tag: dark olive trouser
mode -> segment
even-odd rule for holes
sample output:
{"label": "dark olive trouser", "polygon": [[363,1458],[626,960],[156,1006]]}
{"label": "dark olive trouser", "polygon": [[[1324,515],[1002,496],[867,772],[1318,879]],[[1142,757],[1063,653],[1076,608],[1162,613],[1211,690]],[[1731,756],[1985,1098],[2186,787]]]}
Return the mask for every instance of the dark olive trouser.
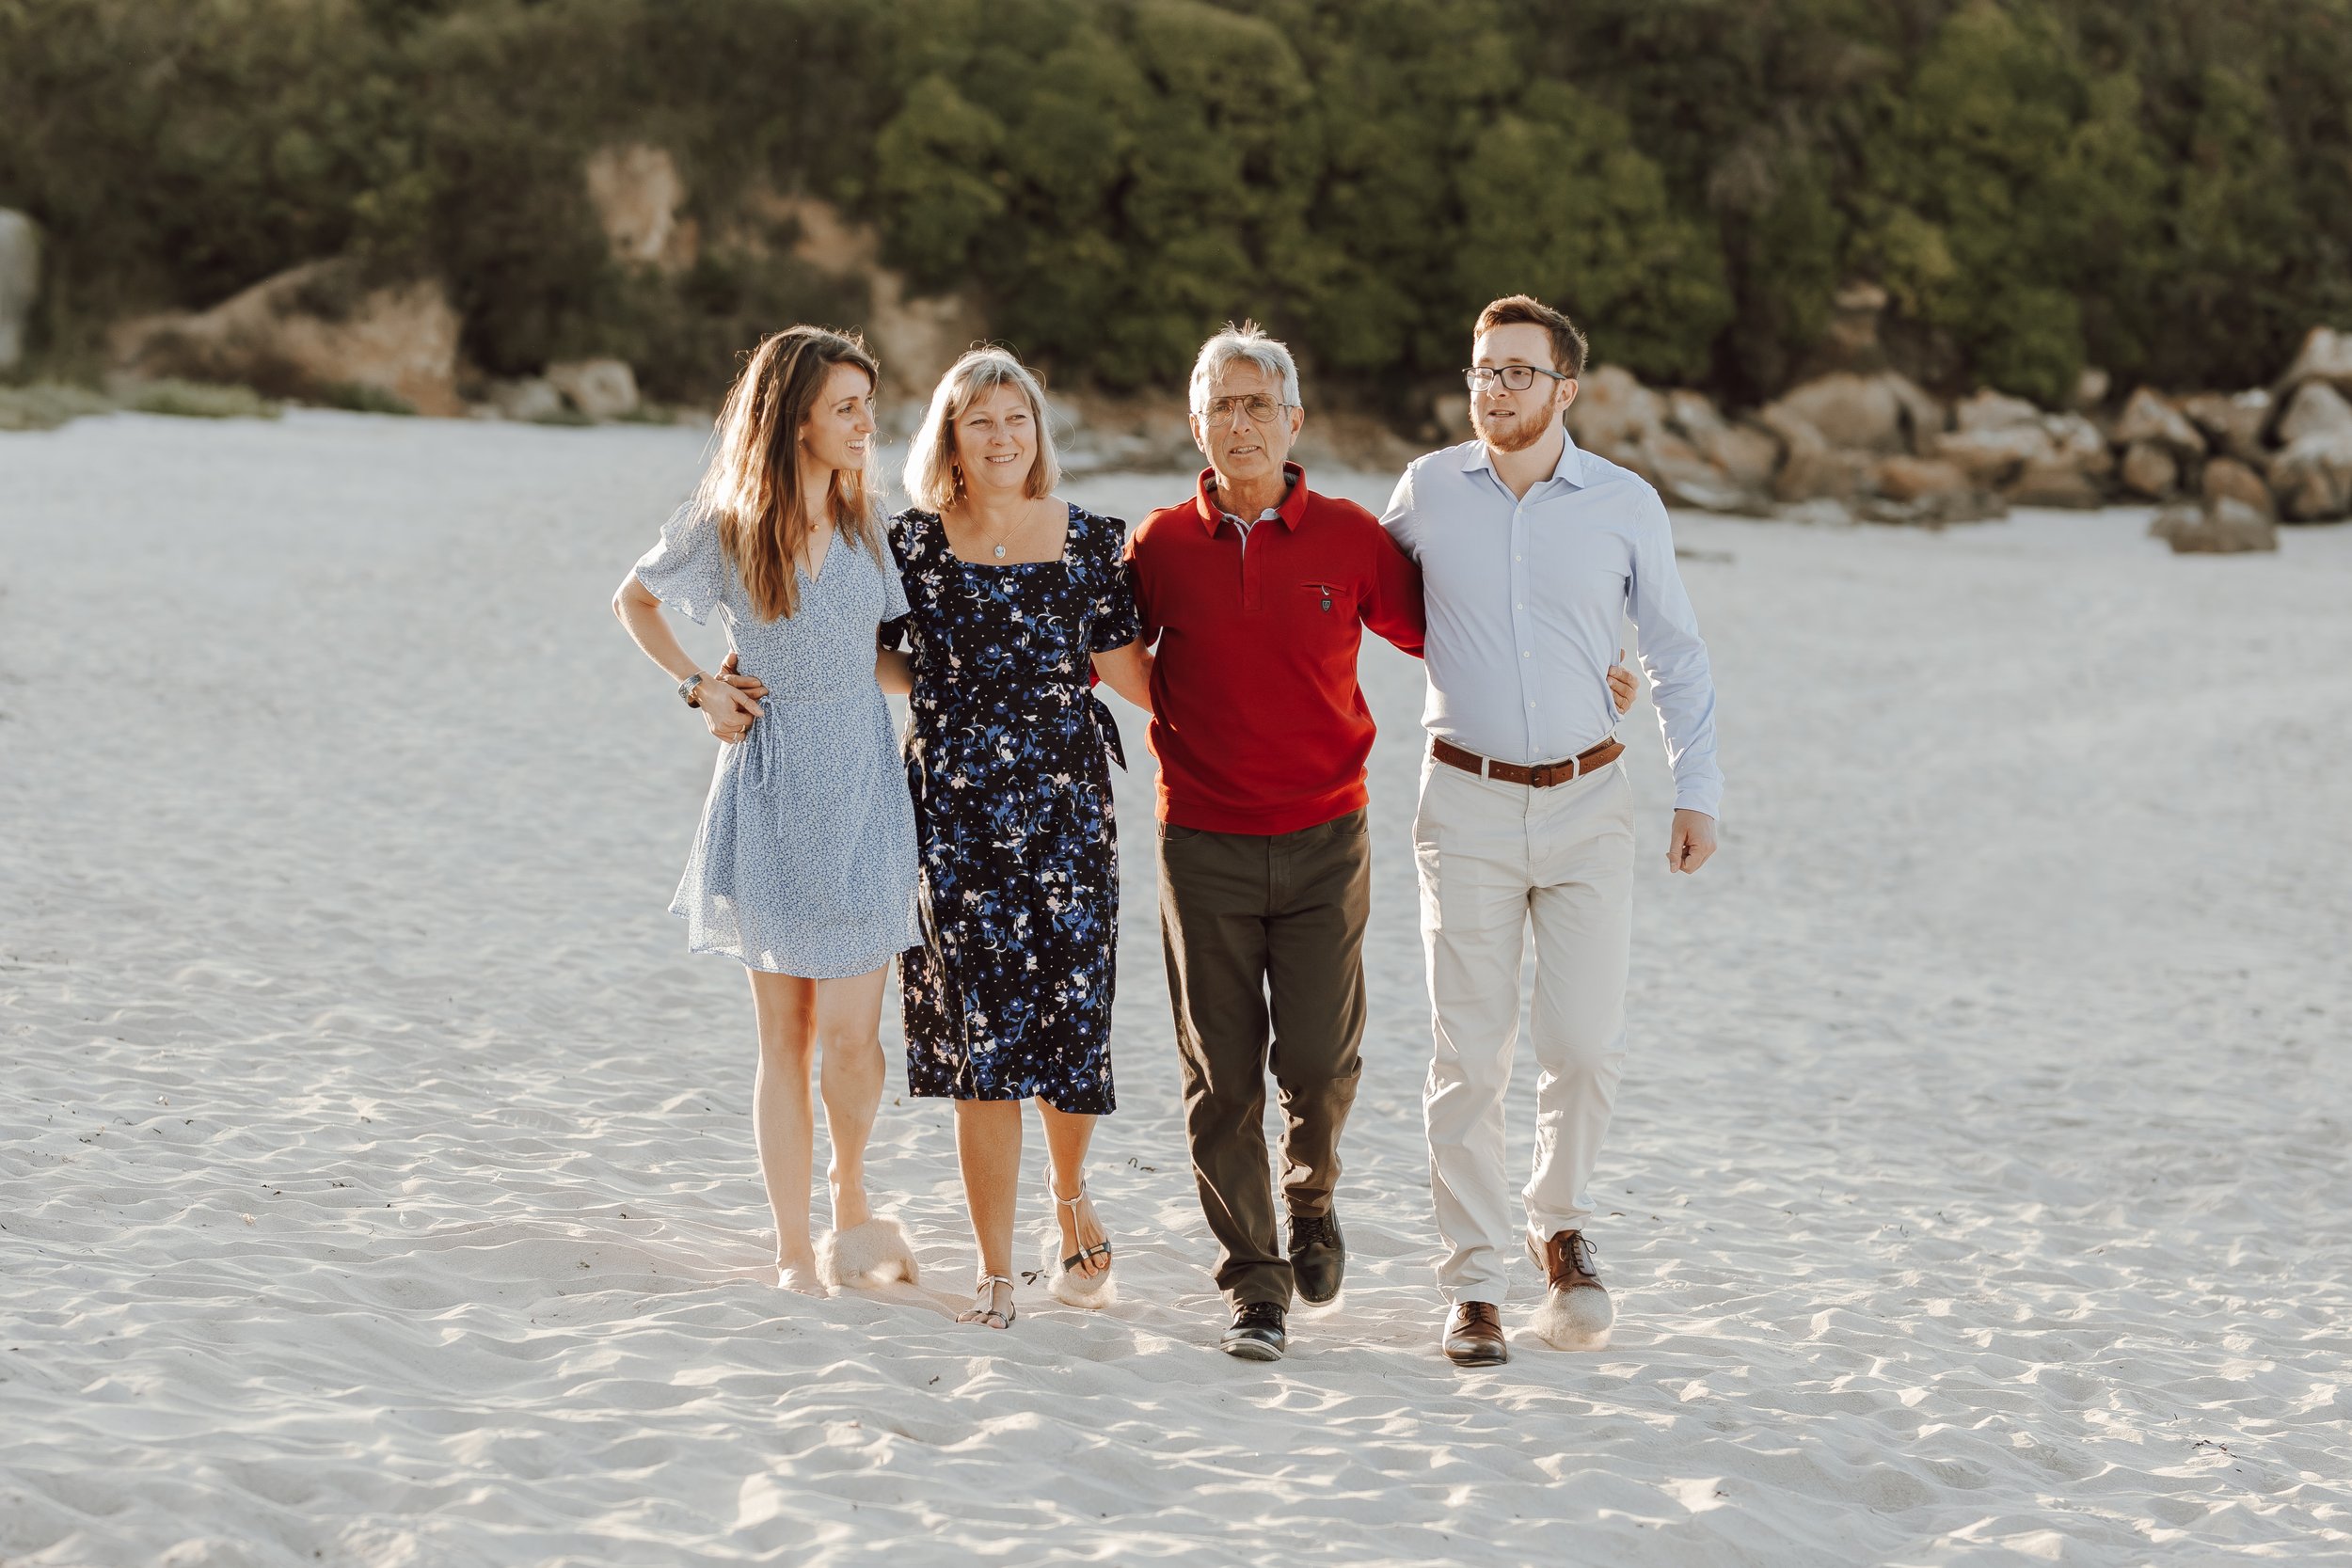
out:
{"label": "dark olive trouser", "polygon": [[1336,1145],[1359,1086],[1365,1008],[1361,951],[1369,907],[1370,856],[1364,809],[1327,823],[1278,836],[1225,833],[1162,825],[1159,835],[1161,926],[1184,1080],[1187,1139],[1204,1215],[1220,1249],[1216,1282],[1235,1305],[1292,1300],[1292,1271],[1277,1226],[1263,1119],[1266,1071],[1271,1068],[1284,1117],[1282,1192],[1289,1212],[1305,1217],[1327,1214],[1341,1169]]}

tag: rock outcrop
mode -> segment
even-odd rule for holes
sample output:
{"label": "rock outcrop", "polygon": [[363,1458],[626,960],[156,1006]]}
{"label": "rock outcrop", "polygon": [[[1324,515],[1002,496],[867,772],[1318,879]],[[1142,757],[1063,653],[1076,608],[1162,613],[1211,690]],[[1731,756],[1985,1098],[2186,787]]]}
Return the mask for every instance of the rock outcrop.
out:
{"label": "rock outcrop", "polygon": [[2273,399],[2267,390],[2253,389],[2233,394],[2210,392],[2195,394],[2181,403],[2181,411],[2195,424],[2207,440],[2209,450],[2249,465],[2260,466],[2266,458],[2264,437],[2273,411]]}
{"label": "rock outcrop", "polygon": [[2326,382],[2338,390],[2352,395],[2352,331],[2341,331],[2323,325],[2311,328],[2295,360],[2280,382],[2280,389],[2284,396],[2313,381]]}
{"label": "rock outcrop", "polygon": [[988,337],[986,317],[974,297],[959,293],[936,295],[916,295],[901,273],[880,264],[880,236],[870,225],[846,220],[833,204],[812,197],[769,196],[759,202],[763,217],[791,220],[801,234],[792,250],[797,258],[833,276],[862,277],[868,287],[869,308],[863,329],[881,364],[887,388],[899,398],[927,398],[942,374],[963,352]]}
{"label": "rock outcrop", "polygon": [[699,254],[699,230],[692,219],[679,217],[688,191],[669,151],[640,143],[602,148],[587,159],[582,175],[612,257],[625,265],[649,267],[670,277],[691,269]]}
{"label": "rock outcrop", "polygon": [[630,365],[614,357],[555,363],[547,367],[545,380],[564,400],[588,419],[599,420],[621,419],[638,411],[641,403],[638,387]]}
{"label": "rock outcrop", "polygon": [[351,405],[388,396],[421,414],[447,416],[464,412],[456,388],[461,320],[438,282],[428,279],[376,284],[357,261],[339,260],[309,263],[264,280],[203,312],[146,318],[120,325],[110,338],[116,370],[135,378],[171,377],[246,385],[268,396]]}
{"label": "rock outcrop", "polygon": [[2161,509],[2150,524],[2150,535],[2166,540],[2176,553],[2233,553],[2278,549],[2276,525],[2268,515],[2236,499],[2226,497],[2203,502],[2176,501]]}
{"label": "rock outcrop", "polygon": [[12,370],[23,360],[26,320],[38,297],[40,279],[40,230],[27,215],[11,210],[0,209],[0,371]]}
{"label": "rock outcrop", "polygon": [[1780,446],[1770,434],[1726,420],[1704,395],[1683,389],[1664,394],[1646,388],[1622,367],[1599,366],[1586,372],[1565,421],[1580,446],[1636,471],[1651,482],[1671,503],[1721,512],[1755,513],[1770,506],[1772,479],[1780,458]]}

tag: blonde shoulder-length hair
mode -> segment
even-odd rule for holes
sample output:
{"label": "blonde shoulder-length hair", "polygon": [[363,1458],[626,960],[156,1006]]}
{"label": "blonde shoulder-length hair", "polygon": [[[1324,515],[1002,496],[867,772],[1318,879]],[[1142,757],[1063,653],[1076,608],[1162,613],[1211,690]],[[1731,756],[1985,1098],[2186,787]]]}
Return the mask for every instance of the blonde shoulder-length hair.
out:
{"label": "blonde shoulder-length hair", "polygon": [[1061,477],[1045,396],[1036,377],[1013,354],[1002,348],[983,347],[968,351],[943,376],[931,395],[924,420],[911,443],[903,477],[905,490],[913,505],[933,513],[943,512],[958,499],[963,488],[956,462],[955,429],[958,421],[977,400],[1004,386],[1016,387],[1027,401],[1037,434],[1036,454],[1025,486],[1025,495],[1034,499],[1050,496]]}
{"label": "blonde shoulder-length hair", "polygon": [[738,571],[757,615],[768,621],[793,616],[799,607],[798,563],[824,506],[838,534],[880,561],[887,561],[887,544],[866,473],[862,469],[834,469],[825,496],[814,499],[801,493],[799,434],[818,404],[833,368],[849,364],[866,373],[870,392],[880,387],[879,366],[858,334],[799,325],[768,337],[754,350],[725,400],[717,423],[713,452],[696,495],[697,506],[716,519],[726,556]]}

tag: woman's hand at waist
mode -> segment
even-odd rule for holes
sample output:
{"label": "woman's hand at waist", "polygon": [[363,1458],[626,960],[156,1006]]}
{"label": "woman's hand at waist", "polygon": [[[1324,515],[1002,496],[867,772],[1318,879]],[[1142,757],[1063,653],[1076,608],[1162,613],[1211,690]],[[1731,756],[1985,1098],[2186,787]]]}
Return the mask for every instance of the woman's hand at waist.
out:
{"label": "woman's hand at waist", "polygon": [[697,692],[697,705],[712,736],[730,745],[740,742],[750,726],[764,711],[760,705],[768,691],[763,682],[739,671],[738,653],[730,651],[711,680],[705,681]]}

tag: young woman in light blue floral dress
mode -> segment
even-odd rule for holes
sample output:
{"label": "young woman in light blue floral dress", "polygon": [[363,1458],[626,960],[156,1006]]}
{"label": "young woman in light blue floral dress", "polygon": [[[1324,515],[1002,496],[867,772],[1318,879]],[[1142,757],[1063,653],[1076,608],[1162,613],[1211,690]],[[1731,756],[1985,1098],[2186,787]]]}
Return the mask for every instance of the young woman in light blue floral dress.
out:
{"label": "young woman in light blue floral dress", "polygon": [[[857,339],[799,325],[763,341],[736,384],[721,415],[717,451],[696,496],[672,517],[613,598],[615,613],[723,745],[686,871],[671,909],[687,921],[691,949],[734,957],[749,970],[759,1041],[753,1129],[777,1231],[778,1283],[806,1292],[915,1275],[913,1259],[896,1221],[871,1213],[863,1161],[884,1080],[878,1020],[890,958],[916,942],[914,824],[883,690],[909,689],[904,655],[878,652],[878,628],[909,610],[866,482],[878,368]],[[701,672],[660,612],[664,603],[699,623],[718,610],[732,650],[721,673],[739,673],[739,685]],[[817,1063],[831,1147],[832,1232],[813,1246],[808,1217],[814,1139],[811,1067]]]}

